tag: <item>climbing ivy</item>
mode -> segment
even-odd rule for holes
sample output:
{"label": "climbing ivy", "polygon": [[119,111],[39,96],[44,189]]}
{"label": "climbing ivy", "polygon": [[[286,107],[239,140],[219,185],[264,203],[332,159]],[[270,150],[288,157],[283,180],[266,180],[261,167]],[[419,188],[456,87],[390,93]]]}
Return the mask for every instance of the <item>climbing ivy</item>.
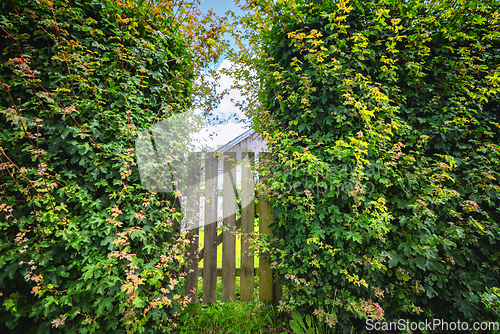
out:
{"label": "climbing ivy", "polygon": [[236,65],[232,73],[249,98],[242,105],[249,116],[253,116],[258,130],[265,135],[275,160],[267,190],[276,219],[272,226],[275,237],[266,244],[278,280],[289,292],[282,307],[310,311],[323,321],[345,333],[362,330],[368,319],[383,321],[442,319],[449,321],[485,321],[498,319],[500,235],[500,145],[499,75],[500,71],[500,13],[495,1],[348,0],[330,1],[277,1],[257,0],[241,5],[248,14],[239,21],[243,29],[235,34],[243,51],[230,55]]}
{"label": "climbing ivy", "polygon": [[2,38],[0,66],[0,327],[15,333],[49,333],[157,332],[175,328],[177,319],[188,300],[181,295],[186,237],[175,229],[182,215],[173,194],[151,193],[142,186],[136,161],[134,145],[138,134],[165,118],[199,106],[208,106],[219,98],[210,92],[209,82],[197,76],[201,68],[219,57],[225,44],[217,42],[225,28],[225,20],[212,15],[203,16],[191,3],[164,1],[125,1],[95,0],[83,1],[13,0],[0,3],[0,26]]}

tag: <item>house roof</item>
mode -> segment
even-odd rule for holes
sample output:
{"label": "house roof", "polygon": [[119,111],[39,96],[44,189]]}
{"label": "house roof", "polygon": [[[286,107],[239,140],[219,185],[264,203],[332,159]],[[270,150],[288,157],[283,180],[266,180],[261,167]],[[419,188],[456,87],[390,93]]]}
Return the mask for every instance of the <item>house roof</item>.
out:
{"label": "house roof", "polygon": [[241,142],[250,136],[255,132],[253,131],[255,130],[252,129],[248,130],[227,143],[216,150],[217,151],[215,152],[224,153],[230,149],[234,146]]}

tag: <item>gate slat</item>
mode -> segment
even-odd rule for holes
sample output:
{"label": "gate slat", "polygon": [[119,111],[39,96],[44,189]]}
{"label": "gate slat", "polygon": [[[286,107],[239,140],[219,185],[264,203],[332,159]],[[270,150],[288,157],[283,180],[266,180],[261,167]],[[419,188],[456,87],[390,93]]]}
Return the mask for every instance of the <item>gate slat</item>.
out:
{"label": "gate slat", "polygon": [[254,187],[254,182],[252,169],[254,162],[254,152],[244,152],[242,156],[243,163],[242,170],[241,203],[241,227],[243,235],[241,239],[241,266],[240,289],[241,293],[240,297],[241,301],[253,301],[254,285],[254,260],[253,249],[247,241],[245,236],[254,232],[254,219],[255,213],[253,197],[255,192]]}
{"label": "gate slat", "polygon": [[[241,268],[236,268],[236,275],[237,277],[241,277]],[[222,268],[217,268],[217,273],[218,277],[221,277],[222,275]],[[199,268],[199,269],[198,273],[199,277],[203,277],[203,268]],[[259,268],[254,268],[254,272],[256,276],[257,275],[259,274]]]}
{"label": "gate slat", "polygon": [[234,302],[236,299],[235,295],[236,273],[236,256],[235,251],[236,237],[232,232],[236,225],[236,208],[237,204],[236,199],[236,153],[232,152],[224,154],[223,166],[224,170],[223,187],[223,222],[224,226],[222,248],[222,289],[221,298],[222,302]]}
{"label": "gate slat", "polygon": [[217,248],[216,244],[217,234],[217,202],[218,198],[217,194],[218,166],[218,159],[216,153],[207,155],[205,166],[205,202],[204,237],[204,256],[203,271],[204,275],[203,280],[203,303],[215,303],[217,300]]}
{"label": "gate slat", "polygon": [[[269,262],[265,259],[266,253],[261,253],[259,256],[259,267],[260,271],[259,276],[259,298],[261,302],[269,302],[273,301],[273,278]],[[262,234],[271,234],[272,232],[269,226],[272,221],[272,212],[270,204],[264,198],[263,194],[259,194],[259,232]],[[260,152],[259,157],[259,164],[268,168],[270,165],[270,161],[271,157],[269,153]],[[267,184],[268,175],[261,175],[261,181],[265,184]]]}
{"label": "gate slat", "polygon": [[200,153],[192,153],[189,155],[188,166],[188,173],[187,190],[186,194],[187,198],[186,208],[186,227],[190,234],[189,236],[190,246],[187,251],[187,258],[189,262],[187,268],[186,281],[184,287],[184,295],[190,297],[190,304],[198,304],[198,257],[197,252],[199,248],[199,214],[200,192]]}

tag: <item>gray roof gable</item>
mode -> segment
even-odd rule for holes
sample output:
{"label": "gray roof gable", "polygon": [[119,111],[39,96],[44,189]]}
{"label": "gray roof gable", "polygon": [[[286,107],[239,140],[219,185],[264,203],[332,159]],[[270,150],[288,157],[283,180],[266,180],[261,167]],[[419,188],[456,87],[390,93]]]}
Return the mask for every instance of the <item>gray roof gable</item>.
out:
{"label": "gray roof gable", "polygon": [[223,153],[224,153],[230,149],[234,146],[241,142],[250,136],[255,132],[253,131],[255,130],[251,129],[245,132],[232,140],[216,150],[216,152]]}

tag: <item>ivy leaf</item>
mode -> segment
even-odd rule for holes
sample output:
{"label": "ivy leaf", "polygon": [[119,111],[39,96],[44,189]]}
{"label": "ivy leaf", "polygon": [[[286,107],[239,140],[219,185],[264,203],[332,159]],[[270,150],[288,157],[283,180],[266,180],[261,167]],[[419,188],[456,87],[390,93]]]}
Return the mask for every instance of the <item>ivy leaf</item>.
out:
{"label": "ivy leaf", "polygon": [[426,264],[427,260],[423,257],[419,255],[418,255],[415,260],[417,267],[423,270],[426,270]]}

